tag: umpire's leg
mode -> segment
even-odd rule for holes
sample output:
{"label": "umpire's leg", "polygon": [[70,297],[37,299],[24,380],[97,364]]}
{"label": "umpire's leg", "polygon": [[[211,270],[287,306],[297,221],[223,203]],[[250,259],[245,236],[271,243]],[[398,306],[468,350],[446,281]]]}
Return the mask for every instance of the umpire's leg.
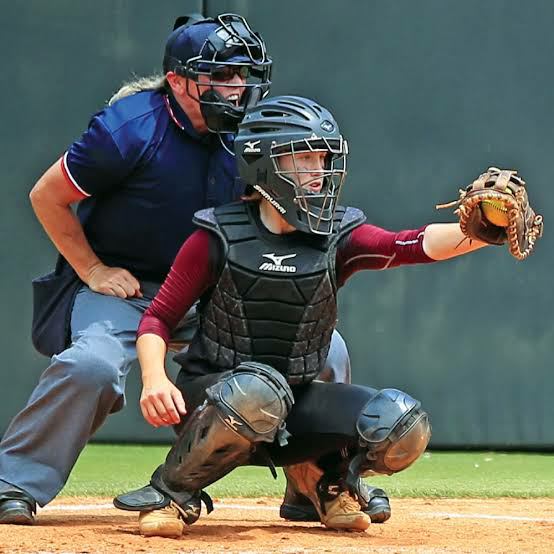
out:
{"label": "umpire's leg", "polygon": [[151,293],[141,298],[122,299],[92,292],[88,287],[83,286],[76,298],[71,318],[72,340],[70,347],[52,358],[49,366],[42,375],[25,408],[13,419],[0,444],[0,513],[3,499],[10,498],[9,485],[14,485],[27,493],[42,506],[54,498],[63,487],[79,455],[89,439],[109,414],[123,408],[125,379],[132,363],[136,359],[135,340],[138,323],[144,310],[151,300]]}

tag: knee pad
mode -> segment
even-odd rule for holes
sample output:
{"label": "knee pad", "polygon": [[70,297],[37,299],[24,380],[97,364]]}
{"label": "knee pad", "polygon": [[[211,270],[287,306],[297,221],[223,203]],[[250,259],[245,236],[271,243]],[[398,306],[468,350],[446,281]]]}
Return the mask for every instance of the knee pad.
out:
{"label": "knee pad", "polygon": [[219,382],[207,389],[208,402],[217,408],[224,423],[240,435],[252,442],[273,442],[276,436],[282,445],[286,444],[286,432],[284,432],[284,421],[294,403],[293,394],[284,376],[268,365],[252,362],[244,362]]}
{"label": "knee pad", "polygon": [[383,389],[370,399],[368,403],[364,406],[356,424],[361,452],[351,462],[351,470],[356,469],[355,473],[362,474],[376,473],[383,474],[393,474],[410,466],[425,450],[431,436],[431,429],[427,413],[421,409],[420,402],[403,392],[395,389]]}
{"label": "knee pad", "polygon": [[169,453],[160,476],[162,482],[152,484],[175,490],[198,490],[216,481],[237,467],[248,461],[257,443],[272,442],[277,438],[281,444],[286,443],[286,431],[284,422],[294,402],[292,392],[282,375],[269,366],[248,362],[225,374],[216,384],[207,389],[207,400],[191,414],[181,431],[176,443]]}

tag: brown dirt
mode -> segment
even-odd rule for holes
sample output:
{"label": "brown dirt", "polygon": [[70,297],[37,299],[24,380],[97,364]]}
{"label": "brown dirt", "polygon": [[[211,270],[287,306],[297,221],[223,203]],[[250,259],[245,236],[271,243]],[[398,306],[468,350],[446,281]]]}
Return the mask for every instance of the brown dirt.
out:
{"label": "brown dirt", "polygon": [[392,499],[393,517],[383,525],[373,524],[365,533],[341,532],[326,529],[318,524],[284,522],[278,515],[279,499],[215,499],[216,509],[209,516],[203,515],[195,525],[188,527],[181,539],[147,538],[138,535],[137,515],[110,508],[77,510],[73,509],[58,510],[56,506],[110,504],[111,498],[61,498],[52,503],[51,508],[40,512],[36,526],[0,526],[0,553],[7,553],[92,553],[199,553],[252,554],[277,552],[282,554],[311,553],[338,553],[345,554],[361,552],[384,553],[554,553],[554,499],[506,499],[494,500],[472,499]]}

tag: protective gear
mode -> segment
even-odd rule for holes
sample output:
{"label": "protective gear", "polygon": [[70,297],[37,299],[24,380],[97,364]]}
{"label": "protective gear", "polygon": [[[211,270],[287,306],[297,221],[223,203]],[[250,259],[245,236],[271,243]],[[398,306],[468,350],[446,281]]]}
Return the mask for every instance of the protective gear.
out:
{"label": "protective gear", "polygon": [[[240,175],[243,182],[256,190],[275,207],[285,220],[299,230],[307,233],[328,235],[333,232],[334,214],[346,172],[347,143],[343,138],[331,113],[311,100],[292,96],[279,96],[262,100],[248,109],[240,125],[238,134],[235,138],[234,147]],[[308,167],[300,154],[305,152],[326,154],[324,167]],[[284,156],[292,155],[292,166],[287,168]]]}
{"label": "protective gear", "polygon": [[34,516],[36,512],[36,502],[32,497],[20,488],[0,480],[0,524],[20,524],[29,525],[35,522]]}
{"label": "protective gear", "polygon": [[[288,434],[284,422],[294,402],[293,394],[283,376],[267,365],[251,362],[245,362],[232,371],[225,372],[217,382],[206,390],[207,399],[187,419],[175,444],[168,454],[165,464],[159,467],[152,476],[150,485],[115,498],[114,505],[123,510],[147,512],[155,511],[152,516],[145,519],[145,526],[152,525],[154,535],[158,526],[169,533],[176,533],[175,513],[168,509],[157,518],[156,512],[173,504],[179,511],[178,518],[188,524],[194,523],[200,517],[202,500],[206,505],[209,514],[213,508],[211,498],[200,489],[218,480],[236,467],[247,462],[254,452],[263,457],[264,450],[260,443],[271,443],[275,440],[282,445],[286,444]],[[265,455],[265,460],[275,472],[270,459]]]}
{"label": "protective gear", "polygon": [[[315,460],[324,473],[326,482],[340,486],[341,490],[348,490],[365,512],[371,499],[360,486],[360,477],[366,477],[371,474],[392,474],[406,468],[423,453],[431,435],[427,414],[420,408],[420,403],[402,391],[391,389],[375,390],[363,386],[314,382],[299,398],[286,423],[293,436],[290,445],[280,451],[270,450],[271,455],[278,465],[300,465],[306,458]],[[320,428],[326,437],[337,437],[332,450],[322,445],[319,449],[303,447],[301,440],[295,441],[295,437],[311,437],[310,444],[316,444]],[[313,501],[313,490],[308,494],[302,491],[310,489],[307,485],[298,486],[293,480],[296,490]],[[323,418],[324,414],[314,407],[318,402],[325,407],[325,414],[333,414],[332,418]],[[297,454],[305,454],[304,459]]]}
{"label": "protective gear", "polygon": [[432,434],[427,414],[420,407],[420,402],[403,392],[395,389],[381,389],[363,408],[356,425],[359,436],[358,453],[350,460],[346,480],[346,487],[364,503],[357,490],[357,484],[360,477],[372,474],[393,474],[410,466],[425,450]]}
{"label": "protective gear", "polygon": [[[205,503],[208,515],[213,509],[213,504],[209,495],[203,491],[195,491],[191,492],[183,491],[177,492],[167,489],[160,478],[161,466],[154,472],[152,480],[156,482],[159,489],[150,484],[139,489],[119,495],[113,499],[113,503],[116,508],[128,511],[150,512],[162,510],[174,503],[180,512],[178,518],[189,526],[198,520],[201,514],[201,502]],[[166,511],[164,516],[161,516],[163,521],[170,519],[170,511]],[[175,524],[168,523],[169,531],[175,528]]]}
{"label": "protective gear", "polygon": [[370,526],[370,517],[362,511],[359,503],[344,487],[339,480],[333,481],[326,479],[323,472],[315,463],[309,462],[288,466],[288,476],[296,489],[311,500],[319,515],[319,519],[327,527],[337,529],[346,529],[364,531]]}
{"label": "protective gear", "polygon": [[270,365],[284,375],[290,384],[300,384],[310,382],[324,369],[337,316],[336,299],[336,278],[334,265],[337,242],[366,219],[363,213],[353,208],[337,208],[335,216],[335,232],[326,238],[280,236],[278,243],[269,243],[260,228],[259,214],[256,204],[242,202],[196,213],[193,222],[199,226],[216,232],[220,237],[225,255],[223,268],[209,300],[199,307],[200,326],[189,351],[192,357],[207,357],[210,363],[223,368],[234,367],[243,360],[255,359]]}
{"label": "protective gear", "polygon": [[[215,133],[235,133],[253,89],[258,86],[262,94],[266,94],[271,84],[271,73],[272,61],[267,54],[265,43],[258,33],[254,32],[243,17],[235,14],[223,14],[214,18],[178,18],[176,22],[177,26],[167,41],[163,65],[164,73],[172,71],[179,75],[187,78],[187,94],[200,104],[200,108],[209,130]],[[242,90],[241,100],[229,101],[223,95],[216,91],[214,87],[229,87]],[[247,82],[239,84],[232,78],[236,73]],[[197,94],[193,94],[191,87],[196,87]]]}
{"label": "protective gear", "polygon": [[[319,515],[312,502],[308,497],[298,492],[294,487],[293,481],[288,479],[288,467],[283,468],[287,481],[287,485],[283,502],[280,507],[279,513],[281,518],[292,521],[320,521]],[[389,519],[391,515],[391,509],[388,497],[384,490],[374,487],[366,485],[360,478],[357,484],[357,491],[356,498],[360,497],[365,500],[360,503],[363,512],[369,515],[372,523],[383,523]]]}
{"label": "protective gear", "polygon": [[206,390],[207,400],[190,415],[158,476],[153,475],[152,484],[163,492],[180,491],[197,491],[218,480],[235,468],[249,460],[254,450],[260,450],[259,443],[272,443],[276,438],[279,444],[286,444],[287,433],[284,422],[294,402],[293,394],[283,376],[269,366],[247,361],[226,374],[214,385]]}
{"label": "protective gear", "polygon": [[[519,260],[524,260],[534,248],[536,240],[542,236],[543,230],[543,217],[535,214],[529,203],[524,180],[518,176],[516,171],[506,170],[491,167],[465,189],[459,189],[460,198],[456,201],[447,204],[437,205],[437,209],[456,206],[455,213],[459,216],[461,230],[468,238],[478,240],[490,244],[500,245],[508,242],[509,252]],[[488,220],[485,212],[486,206],[482,203],[498,203],[502,214],[506,219],[507,226],[499,226]]]}
{"label": "protective gear", "polygon": [[369,515],[372,523],[383,523],[391,517],[391,509],[389,499],[384,490],[376,487],[367,486],[361,479],[358,479],[354,496],[361,499],[360,502],[363,512]]}

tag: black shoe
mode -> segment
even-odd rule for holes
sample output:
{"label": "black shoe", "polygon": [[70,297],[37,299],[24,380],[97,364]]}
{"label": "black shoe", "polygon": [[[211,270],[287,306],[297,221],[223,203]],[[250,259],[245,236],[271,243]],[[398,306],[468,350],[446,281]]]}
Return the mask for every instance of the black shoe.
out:
{"label": "black shoe", "polygon": [[[305,496],[297,492],[291,491],[288,485],[284,501],[280,508],[280,517],[284,519],[292,521],[315,522],[320,521],[318,513],[310,500]],[[385,492],[381,489],[372,487],[362,484],[362,486],[365,490],[364,495],[367,499],[367,506],[361,510],[369,515],[372,523],[383,523],[389,519],[391,515],[391,510],[389,500]]]}
{"label": "black shoe", "polygon": [[36,504],[35,499],[21,489],[4,481],[0,480],[0,524],[19,524],[30,525],[35,522]]}
{"label": "black shoe", "polygon": [[369,498],[367,507],[363,508],[361,510],[369,515],[372,523],[385,523],[391,516],[391,509],[389,500],[386,494],[382,489],[365,486]]}
{"label": "black shoe", "polygon": [[9,499],[11,500],[6,500],[0,501],[0,524],[11,524],[30,525],[34,524],[35,520],[31,506],[29,503],[23,500]]}

